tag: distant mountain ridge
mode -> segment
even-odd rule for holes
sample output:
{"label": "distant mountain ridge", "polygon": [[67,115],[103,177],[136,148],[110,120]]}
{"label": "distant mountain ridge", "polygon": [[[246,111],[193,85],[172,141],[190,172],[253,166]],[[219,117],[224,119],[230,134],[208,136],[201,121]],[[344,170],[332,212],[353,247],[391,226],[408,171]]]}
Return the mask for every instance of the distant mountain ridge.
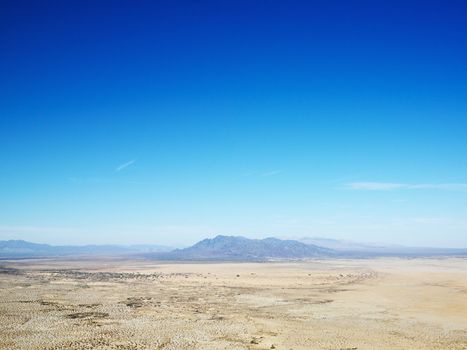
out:
{"label": "distant mountain ridge", "polygon": [[467,248],[446,248],[424,247],[413,247],[394,244],[363,243],[351,241],[317,237],[305,237],[297,239],[297,240],[305,244],[312,244],[317,245],[334,250],[342,256],[355,257],[390,256],[445,256],[458,255],[463,256],[467,255]]}
{"label": "distant mountain ridge", "polygon": [[307,244],[311,244],[320,246],[339,251],[373,251],[384,250],[384,249],[400,247],[396,245],[391,245],[371,243],[366,243],[356,242],[348,240],[344,240],[328,238],[318,237],[303,237],[296,239],[300,242]]}
{"label": "distant mountain ridge", "polygon": [[164,258],[179,260],[255,260],[278,259],[297,259],[317,257],[328,257],[334,255],[333,250],[313,245],[309,245],[293,240],[283,240],[275,238],[255,239],[251,239],[239,236],[227,236],[219,235],[211,239],[205,239],[188,248],[178,249],[166,254],[162,254]]}
{"label": "distant mountain ridge", "polygon": [[0,241],[0,259],[44,258],[53,257],[106,256],[128,256],[151,259],[170,260],[205,261],[209,260],[242,261],[293,260],[312,258],[350,258],[395,257],[467,256],[467,248],[437,248],[407,247],[398,245],[364,244],[355,242],[323,238],[302,238],[297,240],[273,238],[257,239],[251,239],[239,236],[228,236],[220,235],[213,238],[204,239],[189,247],[182,249],[175,249],[160,245],[94,245],[72,246],[57,246],[27,242],[23,240],[16,240]]}
{"label": "distant mountain ridge", "polygon": [[34,243],[22,240],[7,240],[5,241],[0,241],[0,258],[18,258],[41,257],[58,257],[84,255],[122,255],[139,254],[153,252],[164,252],[172,250],[171,248],[160,245],[132,245],[128,246],[112,245],[103,245],[63,246],[57,246],[45,244]]}

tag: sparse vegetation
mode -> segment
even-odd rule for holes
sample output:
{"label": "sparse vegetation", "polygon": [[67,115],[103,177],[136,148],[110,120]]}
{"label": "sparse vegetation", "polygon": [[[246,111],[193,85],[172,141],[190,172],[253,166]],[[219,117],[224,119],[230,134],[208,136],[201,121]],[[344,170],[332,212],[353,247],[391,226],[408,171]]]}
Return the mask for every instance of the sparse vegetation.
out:
{"label": "sparse vegetation", "polygon": [[[466,260],[426,260],[396,261],[377,260],[279,263],[205,264],[155,264],[138,261],[117,261],[103,264],[99,261],[36,261],[33,266],[23,262],[0,267],[0,349],[17,350],[71,350],[94,349],[106,350],[201,349],[298,349],[373,349],[376,343],[381,350],[398,349],[463,350],[467,344],[464,295],[467,287],[466,275],[459,269]],[[447,283],[437,271],[449,271],[451,278]]]}

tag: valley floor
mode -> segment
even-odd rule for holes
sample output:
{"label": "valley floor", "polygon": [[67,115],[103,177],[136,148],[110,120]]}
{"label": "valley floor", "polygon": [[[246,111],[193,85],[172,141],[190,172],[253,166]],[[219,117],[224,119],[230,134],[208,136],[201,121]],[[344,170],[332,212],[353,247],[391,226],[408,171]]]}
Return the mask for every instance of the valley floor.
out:
{"label": "valley floor", "polygon": [[132,260],[46,260],[1,262],[0,275],[0,349],[18,350],[91,349],[299,349],[371,350],[376,349],[467,349],[467,259],[446,259],[315,260],[304,262],[233,263],[166,263]]}

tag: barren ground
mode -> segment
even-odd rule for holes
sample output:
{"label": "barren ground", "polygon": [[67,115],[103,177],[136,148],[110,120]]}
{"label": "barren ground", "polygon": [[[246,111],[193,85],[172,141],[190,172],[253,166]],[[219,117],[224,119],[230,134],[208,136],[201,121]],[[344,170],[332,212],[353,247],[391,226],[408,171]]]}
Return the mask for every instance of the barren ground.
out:
{"label": "barren ground", "polygon": [[417,259],[327,260],[302,262],[238,263],[166,263],[132,260],[76,260],[0,261],[0,349],[221,349],[372,349],[467,349],[467,259]]}

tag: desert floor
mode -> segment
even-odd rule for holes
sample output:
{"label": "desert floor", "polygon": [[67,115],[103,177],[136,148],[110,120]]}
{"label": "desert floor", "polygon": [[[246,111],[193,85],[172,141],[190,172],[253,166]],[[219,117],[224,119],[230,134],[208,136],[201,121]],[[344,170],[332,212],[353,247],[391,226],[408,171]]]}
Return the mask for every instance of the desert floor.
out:
{"label": "desert floor", "polygon": [[162,263],[153,261],[104,259],[96,260],[75,260],[0,261],[0,349],[287,349],[467,349],[467,259],[383,259],[361,260],[316,260],[304,262],[234,263]]}

